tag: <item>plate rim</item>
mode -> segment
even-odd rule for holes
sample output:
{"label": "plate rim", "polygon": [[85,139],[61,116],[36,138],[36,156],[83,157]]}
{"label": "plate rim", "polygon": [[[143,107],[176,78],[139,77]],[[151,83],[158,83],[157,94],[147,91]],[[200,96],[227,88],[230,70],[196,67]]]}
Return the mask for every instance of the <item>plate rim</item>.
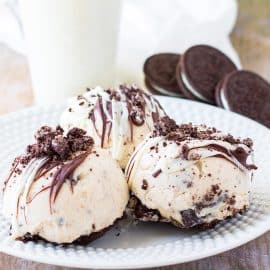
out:
{"label": "plate rim", "polygon": [[[252,236],[248,238],[243,241],[239,240],[234,242],[229,248],[225,246],[221,248],[217,249],[217,248],[208,249],[208,252],[193,255],[189,257],[182,258],[168,259],[166,261],[158,262],[145,263],[143,262],[139,264],[127,264],[123,263],[118,265],[117,264],[111,265],[98,263],[90,265],[86,263],[58,263],[58,261],[54,261],[51,257],[45,259],[45,255],[41,256],[39,255],[34,257],[34,258],[22,251],[13,252],[8,249],[4,251],[0,243],[0,252],[23,259],[35,262],[64,267],[74,268],[90,269],[88,268],[97,269],[138,269],[145,268],[160,267],[169,266],[191,262],[210,257],[225,252],[229,251],[233,249],[241,246],[255,239],[269,231],[269,229],[266,224],[262,230],[255,230],[255,232]],[[115,251],[122,250],[116,247]],[[270,221],[270,218],[267,219]]]}
{"label": "plate rim", "polygon": [[[270,230],[270,213],[256,224],[256,229],[244,233],[247,237],[235,239],[233,243],[226,243],[220,247],[214,247],[208,248],[200,253],[191,254],[191,255],[178,258],[176,257],[168,257],[165,259],[160,259],[155,262],[141,262],[137,264],[129,264],[124,261],[118,265],[114,263],[108,264],[95,263],[91,265],[85,261],[79,262],[62,261],[61,263],[54,259],[54,257],[49,257],[44,254],[35,254],[34,259],[32,254],[27,254],[22,248],[21,250],[15,249],[0,242],[0,252],[32,261],[55,265],[69,267],[92,268],[115,269],[134,269],[155,267],[166,266],[189,262],[194,261],[221,253],[235,248],[245,244],[264,234],[265,233]],[[211,109],[222,111],[226,114],[232,114],[237,118],[250,122],[253,125],[257,125],[270,135],[270,129],[263,125],[245,116],[216,107],[212,105],[184,99],[172,97],[167,97],[156,95],[158,100],[167,100],[167,102],[174,102],[195,104],[202,107],[211,107]],[[54,110],[59,109],[65,105],[65,103],[60,103],[44,106],[36,105],[6,114],[0,116],[0,125],[2,121],[11,121],[13,117],[15,118],[22,115],[46,108],[46,110],[53,108]],[[163,244],[147,246],[146,248],[153,248]],[[115,251],[125,249],[123,248],[113,248]],[[138,246],[138,248],[130,248],[132,249],[146,249]]]}

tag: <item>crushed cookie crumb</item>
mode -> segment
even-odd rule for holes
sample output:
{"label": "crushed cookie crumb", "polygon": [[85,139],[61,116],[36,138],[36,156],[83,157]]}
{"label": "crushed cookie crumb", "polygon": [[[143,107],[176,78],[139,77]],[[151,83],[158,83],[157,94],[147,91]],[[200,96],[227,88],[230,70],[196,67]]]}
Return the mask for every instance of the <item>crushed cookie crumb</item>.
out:
{"label": "crushed cookie crumb", "polygon": [[147,180],[143,179],[142,182],[142,186],[140,187],[144,190],[147,190],[148,186],[148,184]]}

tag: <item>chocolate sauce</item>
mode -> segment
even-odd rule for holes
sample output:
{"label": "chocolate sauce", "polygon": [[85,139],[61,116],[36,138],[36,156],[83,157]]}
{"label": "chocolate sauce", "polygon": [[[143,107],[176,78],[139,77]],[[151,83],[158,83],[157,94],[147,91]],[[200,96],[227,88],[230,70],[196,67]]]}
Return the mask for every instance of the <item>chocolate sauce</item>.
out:
{"label": "chocolate sauce", "polygon": [[[32,166],[28,163],[36,159],[41,159],[39,167],[35,168],[37,171],[35,176],[29,188],[31,191],[31,185],[56,167],[60,166],[56,171],[51,185],[43,188],[37,193],[34,196],[31,200],[27,200],[27,203],[31,202],[38,194],[50,188],[50,208],[51,206],[51,202],[54,202],[65,180],[71,180],[70,178],[75,170],[91,151],[94,143],[93,139],[90,137],[85,135],[86,133],[84,130],[76,128],[71,129],[65,137],[63,134],[63,129],[60,127],[53,128],[46,126],[44,126],[39,129],[35,135],[36,143],[27,146],[26,154],[18,157],[13,161],[13,166],[7,179],[5,182],[5,187],[14,172],[15,174],[19,163],[25,168],[27,165]],[[17,200],[17,216],[18,214],[18,208],[21,195]],[[72,158],[76,152],[82,153],[77,156],[78,157]],[[29,196],[26,193],[26,198]]]}
{"label": "chocolate sauce", "polygon": [[135,162],[131,162],[133,163],[130,163],[131,167],[129,166],[127,169],[127,173],[128,171],[127,176],[127,181],[131,180],[130,179],[131,174],[135,164]]}
{"label": "chocolate sauce", "polygon": [[[98,136],[100,137],[101,141],[101,147],[103,148],[105,143],[105,139],[106,133],[108,134],[107,139],[108,141],[110,136],[112,127],[112,109],[111,102],[106,102],[106,108],[108,111],[111,117],[111,119],[108,119],[106,114],[104,111],[102,100],[102,97],[99,96],[97,100],[96,104],[94,108],[89,114],[89,118],[92,122],[95,130]],[[99,131],[96,125],[96,119],[95,114],[96,110],[98,112],[101,118],[102,123],[102,127],[101,134]]]}
{"label": "chocolate sauce", "polygon": [[232,164],[236,167],[238,167],[238,164],[229,158],[228,158],[225,156],[221,154],[215,154],[217,155],[213,155],[212,157],[216,157],[219,158],[224,159]]}
{"label": "chocolate sauce", "polygon": [[159,169],[151,175],[155,178],[157,178],[159,176],[162,171],[163,170]]}
{"label": "chocolate sauce", "polygon": [[43,188],[36,193],[34,195],[31,199],[26,201],[27,204],[31,203],[39,194],[51,188],[51,186],[47,186]]}
{"label": "chocolate sauce", "polygon": [[101,140],[101,145],[102,149],[104,147],[104,143],[106,131],[107,123],[107,117],[104,111],[102,101],[102,97],[98,97],[97,106],[97,108],[101,116],[102,121],[102,125]]}
{"label": "chocolate sauce", "polygon": [[247,164],[247,159],[249,155],[250,154],[246,152],[242,147],[239,147],[235,149],[236,150],[231,151],[231,154],[245,167],[249,170],[254,170],[252,169],[256,170],[257,168],[257,166],[253,164]]}
{"label": "chocolate sauce", "polygon": [[96,124],[96,120],[94,111],[91,111],[89,114],[88,118],[92,121],[94,128],[98,136],[101,137],[97,128]]}
{"label": "chocolate sauce", "polygon": [[[44,162],[38,170],[32,184],[43,176],[54,168],[58,166],[60,167],[56,170],[56,171],[53,176],[52,184],[43,188],[39,191],[29,200],[27,200],[27,203],[31,203],[37,195],[49,189],[50,189],[50,209],[51,207],[51,203],[54,203],[60,190],[62,186],[66,180],[69,180],[71,185],[72,190],[73,192],[73,181],[72,176],[75,169],[82,163],[89,153],[85,152],[86,153],[81,154],[65,164],[63,162],[55,161],[48,159]],[[31,185],[29,189],[30,190],[31,189]],[[28,198],[28,193],[27,196]]]}
{"label": "chocolate sauce", "polygon": [[43,176],[53,169],[55,167],[61,164],[61,162],[59,161],[52,161],[51,159],[47,159],[41,166],[38,170],[33,181],[34,182],[36,181]]}
{"label": "chocolate sauce", "polygon": [[225,154],[227,156],[221,155],[223,154],[217,154],[213,156],[223,158],[225,159],[237,166],[237,165],[233,160],[226,158],[227,157],[226,156],[231,157],[236,159],[242,166],[249,170],[256,169],[258,168],[255,165],[251,164],[247,164],[247,159],[250,153],[246,152],[244,148],[240,147],[238,147],[234,150],[230,150],[225,147],[222,146],[217,144],[208,144],[208,145],[189,148],[188,151],[185,151],[185,156],[187,160],[188,154],[191,150],[192,150],[200,148],[206,148],[210,150],[214,150],[221,153]]}
{"label": "chocolate sauce", "polygon": [[144,124],[145,120],[145,102],[141,90],[132,88],[128,88],[122,85],[119,88],[121,92],[125,97],[126,104],[128,113],[128,119],[130,127],[130,135],[131,143],[133,140],[133,125],[137,126],[141,126]]}
{"label": "chocolate sauce", "polygon": [[[111,120],[113,116],[112,113],[112,103],[108,101],[106,103],[106,108],[109,113]],[[112,120],[109,121],[107,120],[109,126],[108,131],[107,139],[109,142],[111,133],[112,127]]]}
{"label": "chocolate sauce", "polygon": [[112,103],[109,101],[107,101],[106,104],[106,108],[109,113],[109,114],[112,120]]}
{"label": "chocolate sauce", "polygon": [[56,199],[62,186],[66,180],[72,180],[72,177],[73,173],[78,166],[83,162],[88,155],[90,153],[86,152],[82,154],[81,154],[73,159],[67,163],[61,165],[60,167],[55,173],[53,177],[52,183],[50,187],[50,205],[55,202]]}
{"label": "chocolate sauce", "polygon": [[[101,147],[104,147],[106,133],[108,142],[110,137],[112,126],[112,120],[114,116],[112,112],[112,101],[113,99],[119,102],[121,101],[121,97],[120,93],[126,98],[124,98],[128,115],[128,120],[130,127],[130,140],[133,141],[134,130],[134,126],[141,126],[145,123],[146,113],[146,98],[153,105],[152,119],[154,123],[157,122],[160,116],[159,111],[162,110],[165,116],[165,113],[162,108],[158,101],[152,98],[145,93],[140,89],[133,87],[128,87],[123,85],[119,85],[119,90],[111,90],[111,89],[104,91],[110,95],[110,101],[106,101],[106,109],[110,116],[109,120],[104,110],[101,96],[99,96],[95,106],[93,110],[89,114],[89,118],[92,122],[94,127],[97,134],[101,140]],[[102,122],[102,130],[100,134],[96,125],[96,121],[95,112],[98,112],[101,118]]]}

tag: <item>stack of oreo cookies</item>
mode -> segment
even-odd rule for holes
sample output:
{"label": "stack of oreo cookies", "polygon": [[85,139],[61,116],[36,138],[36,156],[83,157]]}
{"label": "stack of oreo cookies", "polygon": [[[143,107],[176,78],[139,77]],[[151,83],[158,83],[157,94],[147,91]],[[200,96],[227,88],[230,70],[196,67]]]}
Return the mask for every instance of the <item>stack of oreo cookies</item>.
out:
{"label": "stack of oreo cookies", "polygon": [[183,55],[172,53],[163,53],[152,55],[145,61],[144,65],[145,83],[148,89],[153,93],[187,98],[208,103],[242,114],[270,127],[270,84],[258,75],[252,72],[243,70],[238,70],[236,66],[230,59],[230,58],[216,48],[206,45],[196,45],[186,50]]}

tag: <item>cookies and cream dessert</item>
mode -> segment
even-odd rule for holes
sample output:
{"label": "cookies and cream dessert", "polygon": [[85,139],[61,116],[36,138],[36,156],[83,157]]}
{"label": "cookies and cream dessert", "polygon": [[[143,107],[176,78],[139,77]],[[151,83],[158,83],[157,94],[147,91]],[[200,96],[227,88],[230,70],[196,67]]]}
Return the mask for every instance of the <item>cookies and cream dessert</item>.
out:
{"label": "cookies and cream dessert", "polygon": [[133,86],[120,85],[118,88],[106,90],[100,87],[89,89],[83,94],[73,98],[69,102],[68,106],[61,116],[60,124],[66,132],[74,127],[77,127],[86,130],[88,135],[92,136],[97,144],[104,148],[110,148],[113,158],[117,160],[122,168],[125,168],[128,161],[136,146],[144,139],[147,134],[153,130],[154,124],[158,118],[166,114],[156,99],[152,96],[147,94],[142,90],[133,85]]}
{"label": "cookies and cream dessert", "polygon": [[126,175],[133,197],[129,204],[129,209],[137,219],[145,221],[159,221],[170,222],[181,228],[200,227],[210,227],[218,221],[231,217],[246,210],[249,206],[249,195],[251,187],[252,171],[256,166],[252,164],[252,139],[237,140],[230,135],[225,135],[215,129],[204,126],[194,126],[190,124],[176,125],[174,121],[168,117],[164,117],[156,123],[154,132],[139,145],[129,161],[126,170]]}
{"label": "cookies and cream dessert", "polygon": [[54,128],[43,126],[37,132],[35,136],[36,142],[28,146],[25,154],[20,156],[15,159],[4,186],[3,207],[4,215],[11,221],[11,238],[23,240],[41,238],[54,243],[86,242],[95,239],[111,226],[117,219],[121,218],[129,198],[128,187],[122,171],[117,162],[112,159],[110,152],[95,145],[92,138],[85,135],[86,131],[76,128],[70,129],[64,137],[61,127]]}

